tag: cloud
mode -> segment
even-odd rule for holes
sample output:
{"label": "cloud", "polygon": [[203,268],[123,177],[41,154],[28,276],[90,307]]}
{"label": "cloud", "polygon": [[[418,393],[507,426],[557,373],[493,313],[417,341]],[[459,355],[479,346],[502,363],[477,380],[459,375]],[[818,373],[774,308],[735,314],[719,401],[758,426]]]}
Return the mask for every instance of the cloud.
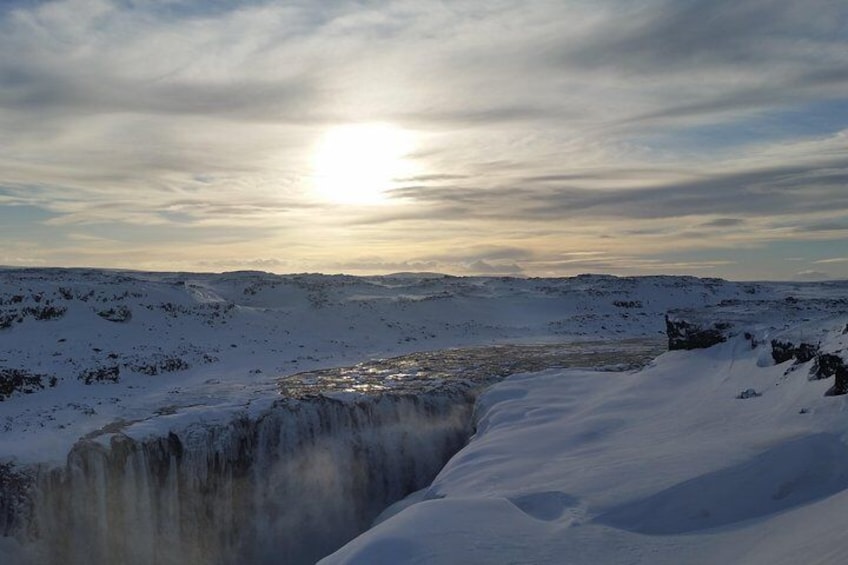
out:
{"label": "cloud", "polygon": [[[694,0],[686,2],[669,1],[627,6],[621,10],[618,17],[605,23],[606,32],[576,51],[574,58],[583,64],[592,66],[603,64],[628,66],[639,71],[665,72],[672,70],[722,66],[746,66],[752,63],[775,63],[775,52],[784,53],[786,38],[799,36],[816,37],[837,32],[840,25],[832,18],[844,13],[837,4],[824,0],[815,0],[803,6],[789,0],[766,1],[760,0]],[[811,18],[810,9],[816,12]]]}
{"label": "cloud", "polygon": [[651,79],[660,89],[675,85],[674,97],[668,96],[666,103],[629,118],[640,126],[660,120],[716,117],[729,112],[756,111],[828,95],[843,98],[837,88],[843,88],[848,77],[838,44],[845,41],[846,32],[838,23],[846,16],[846,7],[830,0],[815,0],[802,6],[790,0],[694,0],[686,2],[666,1],[620,5],[616,16],[602,19],[593,29],[592,36],[580,44],[564,48],[563,65],[567,68],[577,67],[589,71],[627,77],[640,83]]}
{"label": "cloud", "polygon": [[515,264],[494,264],[481,260],[479,260],[467,265],[467,268],[470,273],[477,274],[491,275],[498,274],[506,274],[512,275],[524,273],[523,272],[522,268]]}
{"label": "cloud", "polygon": [[[751,215],[775,214],[791,211],[806,212],[848,207],[848,196],[842,182],[820,178],[815,173],[820,167],[812,164],[793,167],[777,166],[767,169],[718,174],[706,179],[640,189],[614,190],[602,193],[576,189],[566,189],[545,195],[541,206],[529,208],[529,212],[541,216],[579,213],[652,218],[692,215],[732,213],[742,210]],[[811,191],[816,191],[816,200],[805,197]],[[838,166],[848,164],[847,160]]]}
{"label": "cloud", "polygon": [[385,261],[378,257],[363,257],[354,260],[334,263],[324,272],[339,273],[347,273],[363,275],[374,274],[389,274],[411,272],[445,272],[440,270],[443,266],[436,262],[430,261]]}
{"label": "cloud", "polygon": [[848,220],[828,220],[826,221],[814,222],[798,227],[797,230],[804,232],[812,233],[819,232],[848,231]]}
{"label": "cloud", "polygon": [[518,247],[487,245],[474,245],[463,249],[429,256],[429,260],[451,263],[474,263],[482,261],[494,262],[501,261],[506,261],[525,260],[533,258],[534,254],[531,250]]}
{"label": "cloud", "polygon": [[218,270],[224,269],[249,270],[260,270],[274,272],[285,272],[291,268],[291,264],[287,261],[276,258],[257,258],[253,259],[233,258],[223,258],[212,261],[201,261],[197,263],[202,267],[209,267]]}
{"label": "cloud", "polygon": [[[633,270],[726,268],[725,258],[661,260],[655,253],[750,247],[774,241],[811,242],[835,237],[847,229],[848,135],[838,130],[848,113],[848,68],[844,58],[846,5],[828,0],[709,0],[519,2],[515,0],[436,2],[331,0],[307,2],[157,0],[59,0],[4,3],[0,11],[0,128],[8,133],[0,150],[0,207],[30,210],[25,229],[16,229],[7,242],[62,264],[91,258],[121,263],[121,254],[93,242],[129,245],[154,263],[158,252],[167,264],[186,264],[192,251],[213,262],[235,257],[285,257],[289,268],[406,270],[565,272],[573,266]],[[341,123],[371,120],[394,123],[413,132],[417,145],[408,158],[416,171],[397,180],[386,206],[354,208],[320,203],[311,193],[312,151],[328,128]],[[63,241],[74,232],[74,247],[50,246],[47,240]],[[361,249],[373,250],[374,257],[353,261]],[[163,243],[181,241],[186,253]],[[586,250],[604,255],[568,255]]]}
{"label": "cloud", "polygon": [[831,278],[829,274],[824,272],[813,270],[806,270],[796,273],[795,278],[800,280],[811,281],[825,280]]}
{"label": "cloud", "polygon": [[430,259],[426,258],[403,261],[386,261],[378,257],[361,257],[352,260],[333,264],[329,272],[342,272],[356,274],[389,274],[407,272],[426,272],[459,275],[502,275],[519,276],[524,274],[523,269],[517,263],[501,260],[468,259],[460,257],[444,257],[437,259]]}
{"label": "cloud", "polygon": [[[848,167],[848,158],[844,157],[823,163],[819,158],[802,156],[798,163],[776,162],[765,167],[758,164],[728,172],[707,170],[691,176],[686,180],[670,183],[663,179],[653,182],[650,176],[630,179],[644,185],[635,187],[625,185],[614,174],[600,187],[585,187],[576,182],[552,183],[545,185],[507,185],[490,188],[450,185],[407,186],[391,192],[394,198],[411,200],[444,209],[455,208],[455,213],[470,218],[479,217],[522,218],[538,221],[554,221],[563,219],[608,218],[654,219],[741,213],[748,217],[794,214],[799,216],[848,209],[848,192],[844,191],[845,181],[842,174],[826,173],[823,169]],[[734,217],[709,220],[703,223],[704,227],[726,227],[743,225],[745,218]]]}
{"label": "cloud", "polygon": [[701,226],[706,227],[735,227],[743,225],[746,221],[744,219],[736,218],[718,218],[701,224]]}

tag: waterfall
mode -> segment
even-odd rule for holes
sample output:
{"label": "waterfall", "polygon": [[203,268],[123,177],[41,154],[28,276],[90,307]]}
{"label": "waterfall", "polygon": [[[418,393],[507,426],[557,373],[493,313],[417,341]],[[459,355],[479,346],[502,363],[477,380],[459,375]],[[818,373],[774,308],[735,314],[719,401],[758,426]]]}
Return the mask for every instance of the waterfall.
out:
{"label": "waterfall", "polygon": [[[167,420],[151,420],[139,427],[108,425],[109,432],[76,442],[62,467],[44,465],[22,468],[0,461],[0,561],[17,565],[269,565],[315,563],[369,527],[375,517],[390,504],[428,485],[452,455],[465,445],[472,432],[472,410],[479,391],[506,375],[558,366],[639,365],[656,355],[656,342],[633,342],[487,347],[426,352],[282,377],[276,383],[279,395],[267,408],[221,421],[166,427]],[[153,435],[138,432],[150,425],[165,430]]]}
{"label": "waterfall", "polygon": [[359,395],[350,401],[328,397],[282,398],[256,417],[243,416],[227,424],[195,424],[162,437],[139,440],[120,433],[75,444],[64,467],[38,470],[33,485],[31,516],[26,531],[41,553],[37,563],[77,565],[203,565],[313,563],[365,530],[384,507],[429,483],[452,454],[459,450],[469,438],[474,394],[470,387],[455,386],[414,393]]}

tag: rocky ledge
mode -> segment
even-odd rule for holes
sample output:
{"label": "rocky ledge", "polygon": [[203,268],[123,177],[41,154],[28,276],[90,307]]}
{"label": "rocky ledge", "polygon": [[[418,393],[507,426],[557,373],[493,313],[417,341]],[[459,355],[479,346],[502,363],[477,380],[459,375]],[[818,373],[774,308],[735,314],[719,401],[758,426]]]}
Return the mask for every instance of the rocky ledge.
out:
{"label": "rocky ledge", "polygon": [[768,347],[768,359],[775,364],[788,364],[787,372],[806,368],[811,381],[834,377],[834,385],[828,390],[827,395],[843,395],[848,393],[848,300],[842,298],[798,299],[790,296],[781,300],[747,301],[727,300],[716,306],[702,309],[676,310],[669,312],[666,319],[669,350],[687,350],[708,348],[740,336],[749,342],[752,347]]}

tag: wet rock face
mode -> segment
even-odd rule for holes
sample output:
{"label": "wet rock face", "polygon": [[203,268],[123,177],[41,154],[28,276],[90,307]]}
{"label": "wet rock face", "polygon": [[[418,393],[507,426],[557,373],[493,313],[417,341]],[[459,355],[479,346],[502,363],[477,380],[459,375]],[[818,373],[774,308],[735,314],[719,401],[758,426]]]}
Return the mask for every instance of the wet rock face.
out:
{"label": "wet rock face", "polygon": [[730,328],[730,324],[722,322],[695,323],[680,319],[666,316],[666,328],[668,339],[668,350],[687,350],[708,348],[723,342],[727,340],[726,331]]}

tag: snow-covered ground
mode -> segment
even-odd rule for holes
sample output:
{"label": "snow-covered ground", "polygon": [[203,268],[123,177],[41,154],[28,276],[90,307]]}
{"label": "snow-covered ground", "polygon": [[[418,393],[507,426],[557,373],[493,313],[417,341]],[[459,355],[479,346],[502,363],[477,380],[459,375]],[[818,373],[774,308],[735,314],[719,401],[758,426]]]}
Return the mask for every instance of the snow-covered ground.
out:
{"label": "snow-covered ground", "polygon": [[[843,301],[798,305],[794,298],[767,309],[761,302],[746,310],[739,303],[717,308],[711,323],[718,322],[729,339],[708,349],[669,351],[640,372],[603,373],[561,369],[513,376],[490,388],[478,401],[477,434],[443,469],[431,486],[383,513],[383,521],[321,563],[327,565],[422,563],[458,564],[525,563],[529,564],[668,563],[845,564],[848,542],[842,533],[848,492],[848,406],[845,396],[826,396],[834,379],[810,379],[819,372],[816,359],[775,361],[774,342],[817,345],[820,354],[846,359],[848,309]],[[722,310],[734,323],[721,323]],[[709,309],[700,316],[701,324],[709,317]]]}
{"label": "snow-covered ground", "polygon": [[203,418],[219,419],[269,398],[278,377],[316,368],[345,365],[388,355],[474,345],[565,342],[576,339],[618,339],[630,337],[664,337],[663,313],[670,308],[711,304],[730,299],[772,296],[774,288],[681,277],[620,278],[593,276],[561,279],[463,278],[436,276],[359,277],[312,275],[279,276],[251,271],[218,275],[120,272],[89,270],[0,269],[0,401],[0,461],[62,462],[75,440],[119,420],[138,421],[189,410]]}
{"label": "snow-covered ground", "polygon": [[[384,512],[384,521],[326,559],[326,563],[839,562],[838,509],[848,485],[845,396],[825,396],[845,358],[848,283],[736,283],[702,278],[589,276],[568,279],[460,278],[426,274],[388,277],[110,272],[97,270],[0,269],[0,507],[17,494],[14,469],[65,468],[53,497],[64,501],[75,473],[85,475],[80,483],[106,505],[123,465],[137,469],[120,488],[124,498],[142,499],[152,480],[162,482],[143,510],[152,537],[138,537],[132,547],[148,547],[155,538],[157,511],[162,517],[174,503],[201,509],[208,501],[186,494],[184,452],[194,444],[203,451],[185,456],[206,469],[221,467],[233,475],[227,482],[203,483],[220,495],[214,508],[231,508],[233,479],[257,482],[290,448],[272,426],[297,428],[284,399],[307,398],[312,420],[302,421],[315,446],[351,417],[340,412],[339,402],[368,412],[351,436],[356,445],[320,448],[343,467],[368,437],[392,437],[414,459],[415,427],[437,413],[424,402],[419,416],[380,396],[395,395],[404,403],[422,382],[452,377],[460,383],[428,401],[447,411],[451,398],[467,398],[474,382],[521,372],[490,388],[478,402],[474,439],[446,465],[431,486]],[[642,372],[561,368],[604,364],[602,355],[632,346],[638,358],[669,331],[678,347],[717,343],[712,349],[667,352]],[[459,422],[435,440],[455,443],[465,424]],[[253,496],[274,496],[280,486],[265,479]],[[402,477],[379,479],[393,493]],[[84,563],[86,546],[70,538]],[[422,351],[387,363],[373,360]],[[386,454],[379,455],[402,469],[405,463]],[[130,550],[101,547],[103,556]],[[212,562],[201,550],[192,563]],[[401,432],[379,430],[383,420]],[[0,537],[0,556],[12,540]],[[430,469],[434,458],[414,462]]]}

